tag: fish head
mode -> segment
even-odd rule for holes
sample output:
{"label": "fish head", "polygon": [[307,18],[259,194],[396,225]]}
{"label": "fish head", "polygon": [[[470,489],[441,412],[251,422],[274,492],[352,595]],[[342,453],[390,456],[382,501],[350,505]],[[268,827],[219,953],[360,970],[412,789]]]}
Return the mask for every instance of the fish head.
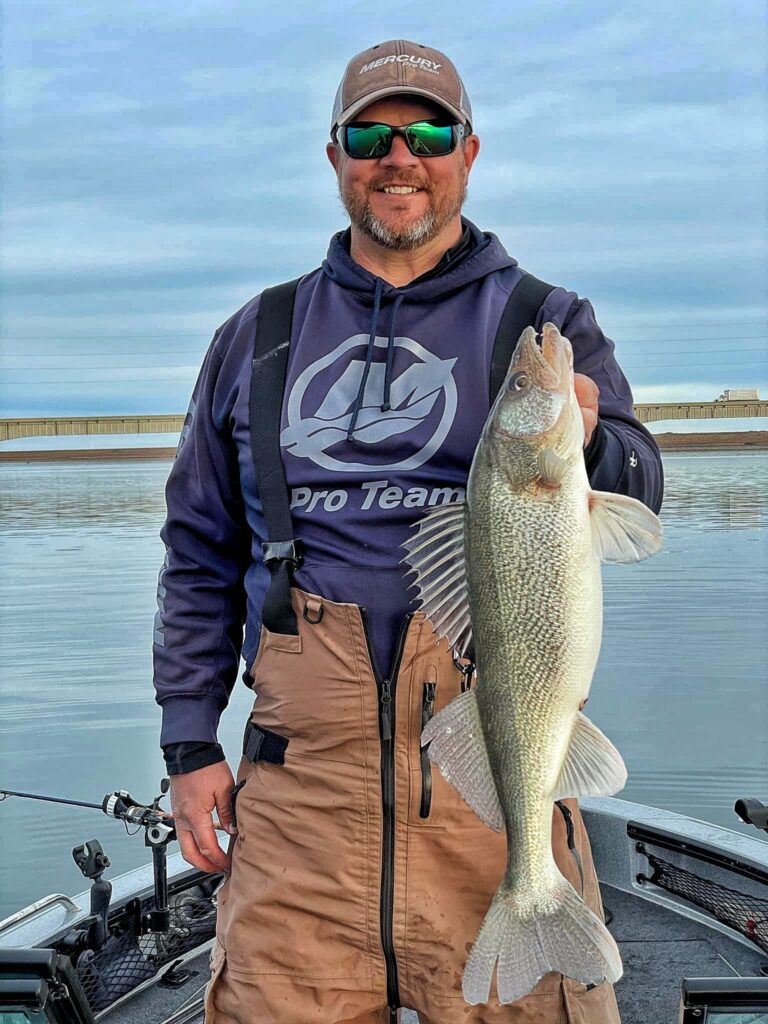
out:
{"label": "fish head", "polygon": [[584,428],[574,388],[573,356],[571,345],[554,324],[548,322],[543,326],[541,346],[537,341],[537,335],[533,327],[526,328],[519,340],[512,356],[508,372],[487,420],[486,431],[499,460],[516,462],[515,476],[519,476],[527,460],[520,457],[527,454],[533,461],[543,448],[553,449],[562,457],[580,454],[583,448]]}

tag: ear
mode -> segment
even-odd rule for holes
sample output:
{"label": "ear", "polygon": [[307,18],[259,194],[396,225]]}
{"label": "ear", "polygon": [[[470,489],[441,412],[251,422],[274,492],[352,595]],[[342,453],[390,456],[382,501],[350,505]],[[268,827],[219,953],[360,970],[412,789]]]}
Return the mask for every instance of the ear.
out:
{"label": "ear", "polygon": [[469,172],[480,150],[480,141],[478,135],[472,134],[467,137],[464,147],[463,146],[462,150],[466,171]]}
{"label": "ear", "polygon": [[329,142],[326,147],[326,154],[329,161],[338,174],[339,159],[340,157],[340,147],[335,142]]}

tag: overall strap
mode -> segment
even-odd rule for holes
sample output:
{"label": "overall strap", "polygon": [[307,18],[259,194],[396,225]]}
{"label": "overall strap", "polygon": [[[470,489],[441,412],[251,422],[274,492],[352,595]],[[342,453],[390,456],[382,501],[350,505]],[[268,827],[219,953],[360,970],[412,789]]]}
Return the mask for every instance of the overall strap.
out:
{"label": "overall strap", "polygon": [[291,281],[265,290],[261,295],[257,320],[252,366],[249,403],[249,416],[251,447],[268,538],[262,545],[264,561],[270,571],[271,579],[262,610],[262,622],[272,632],[297,635],[298,629],[290,598],[292,574],[302,563],[301,543],[294,538],[290,510],[290,498],[279,443],[282,406],[296,290],[301,277]]}
{"label": "overall strap", "polygon": [[526,272],[513,290],[502,313],[494,343],[491,365],[490,380],[490,404],[492,405],[505,379],[516,344],[525,328],[533,325],[544,301],[555,286],[547,283]]}

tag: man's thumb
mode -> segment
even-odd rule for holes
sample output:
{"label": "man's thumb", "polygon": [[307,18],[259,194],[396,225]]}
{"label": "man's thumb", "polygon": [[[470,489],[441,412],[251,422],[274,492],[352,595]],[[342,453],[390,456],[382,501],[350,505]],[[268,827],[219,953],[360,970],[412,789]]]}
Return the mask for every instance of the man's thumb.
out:
{"label": "man's thumb", "polygon": [[231,835],[237,834],[237,829],[234,823],[231,804],[231,789],[224,798],[217,796],[216,805],[219,821],[222,827]]}

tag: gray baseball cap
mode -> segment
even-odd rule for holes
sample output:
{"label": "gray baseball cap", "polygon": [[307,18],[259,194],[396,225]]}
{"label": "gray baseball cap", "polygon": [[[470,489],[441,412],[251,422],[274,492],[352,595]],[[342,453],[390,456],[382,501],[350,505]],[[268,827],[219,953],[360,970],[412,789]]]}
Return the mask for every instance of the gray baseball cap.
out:
{"label": "gray baseball cap", "polygon": [[472,116],[471,107],[461,79],[453,63],[441,52],[425,46],[405,40],[390,40],[366,49],[354,57],[348,64],[335,97],[331,125],[331,135],[339,127],[349,122],[367,105],[387,96],[405,94],[424,97],[440,105],[460,123],[471,129]]}

